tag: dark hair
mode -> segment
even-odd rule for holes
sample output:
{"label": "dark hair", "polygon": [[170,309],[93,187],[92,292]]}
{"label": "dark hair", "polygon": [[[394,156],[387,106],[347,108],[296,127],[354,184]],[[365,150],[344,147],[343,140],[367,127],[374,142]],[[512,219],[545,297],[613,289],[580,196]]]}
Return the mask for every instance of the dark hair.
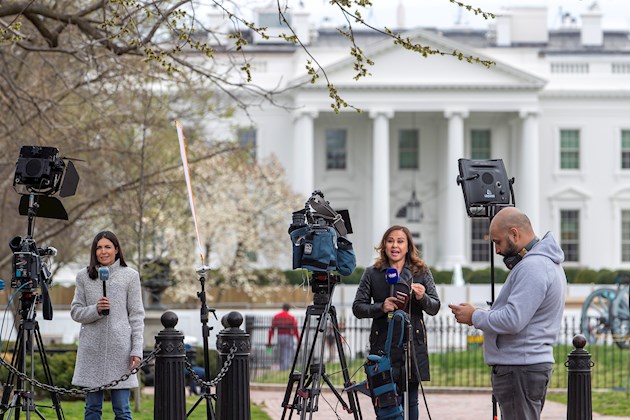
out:
{"label": "dark hair", "polygon": [[416,276],[428,270],[425,262],[421,259],[419,251],[415,245],[411,233],[407,227],[399,225],[393,225],[385,231],[379,245],[375,248],[379,255],[374,264],[374,268],[381,270],[388,262],[388,258],[386,254],[386,241],[389,235],[394,231],[401,230],[406,236],[408,244],[408,249],[406,257],[406,263],[411,269],[413,276]]}
{"label": "dark hair", "polygon": [[289,311],[290,309],[290,304],[286,303],[285,302],[282,306],[282,309],[285,311]]}
{"label": "dark hair", "polygon": [[104,238],[110,240],[114,246],[117,251],[115,258],[120,261],[120,266],[126,267],[127,265],[124,258],[123,252],[118,239],[114,233],[110,231],[102,231],[97,234],[94,238],[91,246],[90,257],[90,263],[87,269],[89,277],[95,280],[98,276],[97,266],[99,265],[98,260],[96,256],[96,251],[97,245],[100,240]]}

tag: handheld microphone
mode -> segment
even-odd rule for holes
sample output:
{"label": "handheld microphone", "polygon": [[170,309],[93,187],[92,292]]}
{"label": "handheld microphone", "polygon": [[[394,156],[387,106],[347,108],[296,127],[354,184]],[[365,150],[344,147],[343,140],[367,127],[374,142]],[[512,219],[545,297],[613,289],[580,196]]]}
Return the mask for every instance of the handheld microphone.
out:
{"label": "handheld microphone", "polygon": [[[107,298],[106,289],[106,281],[109,280],[110,272],[108,267],[99,267],[98,270],[98,274],[99,280],[103,281],[102,282],[103,288],[103,296]],[[109,315],[109,309],[104,309],[106,310],[102,310],[101,314],[104,315]]]}
{"label": "handheld microphone", "polygon": [[398,272],[396,268],[387,268],[386,273],[386,277],[387,281],[390,285],[390,296],[394,296],[395,295],[395,291],[394,290],[395,286],[399,281],[399,276]]}

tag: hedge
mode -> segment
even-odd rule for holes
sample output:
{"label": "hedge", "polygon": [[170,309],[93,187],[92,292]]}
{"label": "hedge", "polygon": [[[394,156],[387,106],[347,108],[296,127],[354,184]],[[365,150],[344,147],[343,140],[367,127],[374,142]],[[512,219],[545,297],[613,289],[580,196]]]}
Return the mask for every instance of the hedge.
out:
{"label": "hedge", "polygon": [[[564,268],[568,283],[581,284],[615,284],[620,275],[628,275],[627,272],[618,270],[602,269],[598,271],[586,268]],[[474,270],[465,266],[462,270],[463,278],[467,284],[489,284],[491,279],[491,271],[489,267],[481,269]],[[431,268],[432,275],[436,284],[452,284],[453,271],[447,270],[439,270]],[[288,270],[283,272],[289,284],[298,285],[303,283],[304,270]],[[342,277],[342,284],[359,284],[361,277],[366,269],[362,267],[357,267],[352,275]],[[505,268],[495,267],[495,283],[504,283],[509,273]]]}

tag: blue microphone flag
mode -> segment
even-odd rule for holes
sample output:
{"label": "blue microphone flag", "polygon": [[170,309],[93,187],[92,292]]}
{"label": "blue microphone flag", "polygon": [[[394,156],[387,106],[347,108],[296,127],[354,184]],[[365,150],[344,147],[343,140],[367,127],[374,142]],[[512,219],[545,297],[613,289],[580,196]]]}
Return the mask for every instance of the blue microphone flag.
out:
{"label": "blue microphone flag", "polygon": [[109,280],[109,278],[110,272],[108,267],[99,267],[98,270],[98,274],[99,280],[105,281]]}
{"label": "blue microphone flag", "polygon": [[386,272],[386,276],[387,282],[391,285],[397,284],[399,281],[399,276],[398,272],[396,268],[387,268]]}

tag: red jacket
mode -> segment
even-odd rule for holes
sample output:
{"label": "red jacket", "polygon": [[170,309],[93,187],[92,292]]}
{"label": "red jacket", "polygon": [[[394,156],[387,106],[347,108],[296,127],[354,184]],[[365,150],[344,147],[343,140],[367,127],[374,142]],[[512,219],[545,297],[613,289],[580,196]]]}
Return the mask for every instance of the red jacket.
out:
{"label": "red jacket", "polygon": [[271,345],[271,341],[276,328],[278,331],[278,335],[294,335],[299,341],[299,333],[297,327],[297,322],[295,318],[289,312],[285,311],[281,311],[273,317],[272,321],[272,325],[269,330],[268,337],[268,345]]}

